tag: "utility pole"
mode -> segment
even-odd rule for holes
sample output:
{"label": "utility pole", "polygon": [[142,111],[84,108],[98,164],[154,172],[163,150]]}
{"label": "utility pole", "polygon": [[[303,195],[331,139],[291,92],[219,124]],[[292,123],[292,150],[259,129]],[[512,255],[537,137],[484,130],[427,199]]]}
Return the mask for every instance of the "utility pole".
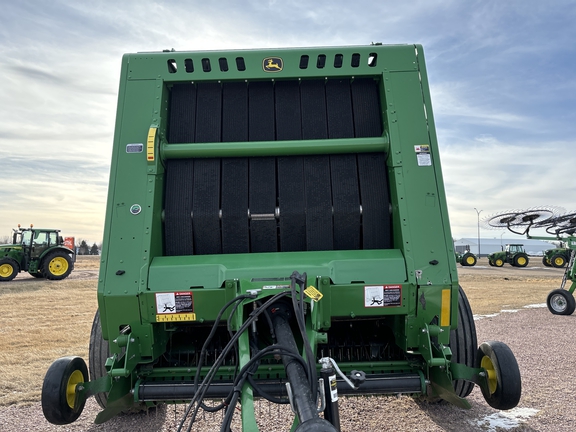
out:
{"label": "utility pole", "polygon": [[475,207],[474,209],[477,213],[478,223],[477,222],[478,232],[478,258],[480,258],[481,252],[480,246],[481,248],[480,241],[480,220],[479,216],[480,214],[483,210],[478,211]]}

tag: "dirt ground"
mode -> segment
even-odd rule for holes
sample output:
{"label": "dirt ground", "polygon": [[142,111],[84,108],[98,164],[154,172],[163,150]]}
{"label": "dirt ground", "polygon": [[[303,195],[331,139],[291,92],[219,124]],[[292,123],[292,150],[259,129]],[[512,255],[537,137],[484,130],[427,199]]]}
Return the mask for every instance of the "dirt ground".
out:
{"label": "dirt ground", "polygon": [[[462,410],[446,403],[430,404],[404,397],[349,397],[340,399],[340,412],[342,431],[380,431],[384,430],[407,431],[572,431],[576,422],[576,409],[573,405],[576,395],[576,379],[573,372],[573,360],[576,350],[572,333],[576,317],[551,315],[545,306],[546,296],[551,290],[559,287],[564,270],[544,267],[539,258],[533,258],[529,266],[522,269],[506,265],[501,268],[489,267],[484,258],[474,267],[458,267],[460,281],[470,301],[475,317],[479,343],[488,340],[499,340],[508,344],[516,356],[522,375],[523,394],[518,407],[510,411],[494,410],[486,404],[479,389],[475,388],[469,398],[473,409]],[[25,337],[26,327],[34,329],[34,319],[18,329],[7,319],[5,304],[20,301],[36,289],[37,281],[20,274],[7,290],[0,284],[0,431],[176,431],[184,410],[183,406],[164,406],[147,414],[119,416],[102,425],[94,425],[93,421],[100,408],[90,399],[80,419],[71,425],[57,426],[47,423],[42,415],[37,393],[32,393],[16,402],[20,388],[6,382],[8,368],[13,368],[18,361],[8,357],[10,345]],[[257,416],[264,431],[286,430],[292,415],[283,408],[260,403],[257,409]],[[78,263],[69,283],[83,283],[82,297],[96,294],[97,260],[83,265]],[[192,430],[203,431],[218,431],[221,415],[205,414]],[[92,310],[76,316],[74,326],[86,329],[91,323]],[[69,308],[73,309],[84,300],[77,298],[69,292]],[[55,297],[67,286],[52,283],[50,287]],[[41,376],[27,375],[37,388],[41,388]],[[51,341],[65,345],[57,350],[65,355],[68,342]],[[233,430],[240,431],[239,420],[235,419]],[[78,340],[78,344],[87,344],[88,333],[84,339]],[[48,363],[36,368],[48,368]]]}

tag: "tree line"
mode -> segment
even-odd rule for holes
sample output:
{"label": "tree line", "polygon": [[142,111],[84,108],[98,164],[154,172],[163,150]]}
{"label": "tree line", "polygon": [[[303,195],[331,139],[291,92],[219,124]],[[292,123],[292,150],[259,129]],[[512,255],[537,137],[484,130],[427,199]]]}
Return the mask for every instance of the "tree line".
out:
{"label": "tree line", "polygon": [[102,246],[101,244],[93,243],[91,247],[84,239],[79,239],[76,243],[76,251],[78,255],[100,255],[101,250]]}

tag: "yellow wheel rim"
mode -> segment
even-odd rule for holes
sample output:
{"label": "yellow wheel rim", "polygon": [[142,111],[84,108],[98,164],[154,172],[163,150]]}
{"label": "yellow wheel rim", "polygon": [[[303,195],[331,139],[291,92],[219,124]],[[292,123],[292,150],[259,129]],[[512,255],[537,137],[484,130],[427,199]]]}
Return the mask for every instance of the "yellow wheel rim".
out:
{"label": "yellow wheel rim", "polygon": [[481,361],[481,367],[485,369],[487,374],[487,378],[490,394],[494,394],[497,388],[497,374],[494,366],[492,361],[488,356],[484,356]]}
{"label": "yellow wheel rim", "polygon": [[557,257],[554,261],[556,266],[559,266],[560,267],[564,265],[564,259],[560,257]]}
{"label": "yellow wheel rim", "polygon": [[470,256],[469,258],[468,256],[466,260],[467,264],[472,265],[474,264],[474,258]]}
{"label": "yellow wheel rim", "polygon": [[503,260],[499,259],[498,258],[495,262],[495,265],[499,267],[503,266]]}
{"label": "yellow wheel rim", "polygon": [[13,274],[14,270],[11,264],[3,264],[1,265],[0,266],[0,277],[7,278],[9,277]]}
{"label": "yellow wheel rim", "polygon": [[518,265],[521,265],[522,266],[526,264],[526,258],[522,257],[519,257],[517,261]]}
{"label": "yellow wheel rim", "polygon": [[66,397],[67,403],[72,410],[73,410],[76,396],[76,388],[77,384],[84,382],[84,378],[82,372],[76,369],[71,375],[68,380],[66,388]]}
{"label": "yellow wheel rim", "polygon": [[55,257],[50,261],[49,266],[49,270],[51,274],[56,276],[60,276],[66,273],[68,269],[68,263],[66,259],[62,257]]}

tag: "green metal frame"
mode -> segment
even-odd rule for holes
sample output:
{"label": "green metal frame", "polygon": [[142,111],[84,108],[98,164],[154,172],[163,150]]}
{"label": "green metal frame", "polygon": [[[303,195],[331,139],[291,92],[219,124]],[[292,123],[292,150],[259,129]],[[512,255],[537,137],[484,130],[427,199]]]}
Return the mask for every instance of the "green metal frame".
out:
{"label": "green metal frame", "polygon": [[[123,57],[98,290],[98,302],[104,339],[109,341],[112,354],[106,365],[108,376],[81,386],[84,396],[107,390],[109,407],[97,417],[97,422],[104,421],[137,401],[140,380],[179,377],[193,378],[195,371],[185,368],[154,368],[153,364],[167,349],[168,332],[179,323],[158,322],[155,310],[156,293],[190,291],[194,299],[195,323],[211,323],[224,303],[248,291],[258,290],[257,299],[266,299],[283,288],[266,289],[265,282],[251,282],[252,278],[287,277],[295,270],[314,276],[308,282],[324,295],[319,302],[310,302],[311,313],[307,315],[307,332],[313,348],[326,340],[333,318],[385,317],[392,321],[397,345],[411,356],[409,361],[339,365],[345,371],[360,368],[366,371],[415,371],[421,375],[422,391],[468,408],[468,403],[455,395],[451,381],[463,378],[485,386],[480,370],[450,362],[449,332],[457,327],[458,301],[458,279],[423,49],[420,45],[375,46],[197,52],[165,52],[128,54]],[[393,249],[375,250],[186,256],[164,257],[163,221],[164,165],[166,159],[277,155],[304,155],[366,152],[385,152],[388,156],[384,170],[389,180],[393,234]],[[166,128],[170,87],[179,82],[304,79],[320,77],[373,77],[379,84],[384,132],[381,137],[327,140],[186,144],[168,144]],[[402,287],[402,306],[376,309],[363,307],[363,286],[373,284],[393,284]],[[355,67],[345,61],[339,69],[328,61],[324,67],[299,68],[301,55],[308,55],[313,65],[315,57],[358,54],[363,61]],[[205,58],[215,65],[224,57],[231,65],[238,56],[244,59],[246,70],[185,70],[187,58],[199,66]],[[246,388],[242,395],[244,430],[255,430],[250,389]],[[262,69],[263,59],[279,56],[284,62],[282,71],[271,73]],[[244,335],[240,340],[240,367],[249,360],[248,342]],[[147,151],[137,154],[127,153],[126,145],[140,142]],[[241,306],[233,320],[238,329],[245,318]],[[425,146],[429,163],[420,163],[420,147]],[[426,380],[431,380],[431,390],[427,390]]]}
{"label": "green metal frame", "polygon": [[[558,236],[554,237],[550,236],[532,236],[528,234],[527,237],[529,239],[552,241],[558,240],[564,242],[568,249],[572,250],[571,258],[568,262],[565,270],[565,274],[560,287],[561,289],[567,289],[573,296],[576,289],[576,259],[574,259],[576,252],[576,236],[570,235],[564,237]],[[566,283],[570,281],[570,286],[566,288]]]}

